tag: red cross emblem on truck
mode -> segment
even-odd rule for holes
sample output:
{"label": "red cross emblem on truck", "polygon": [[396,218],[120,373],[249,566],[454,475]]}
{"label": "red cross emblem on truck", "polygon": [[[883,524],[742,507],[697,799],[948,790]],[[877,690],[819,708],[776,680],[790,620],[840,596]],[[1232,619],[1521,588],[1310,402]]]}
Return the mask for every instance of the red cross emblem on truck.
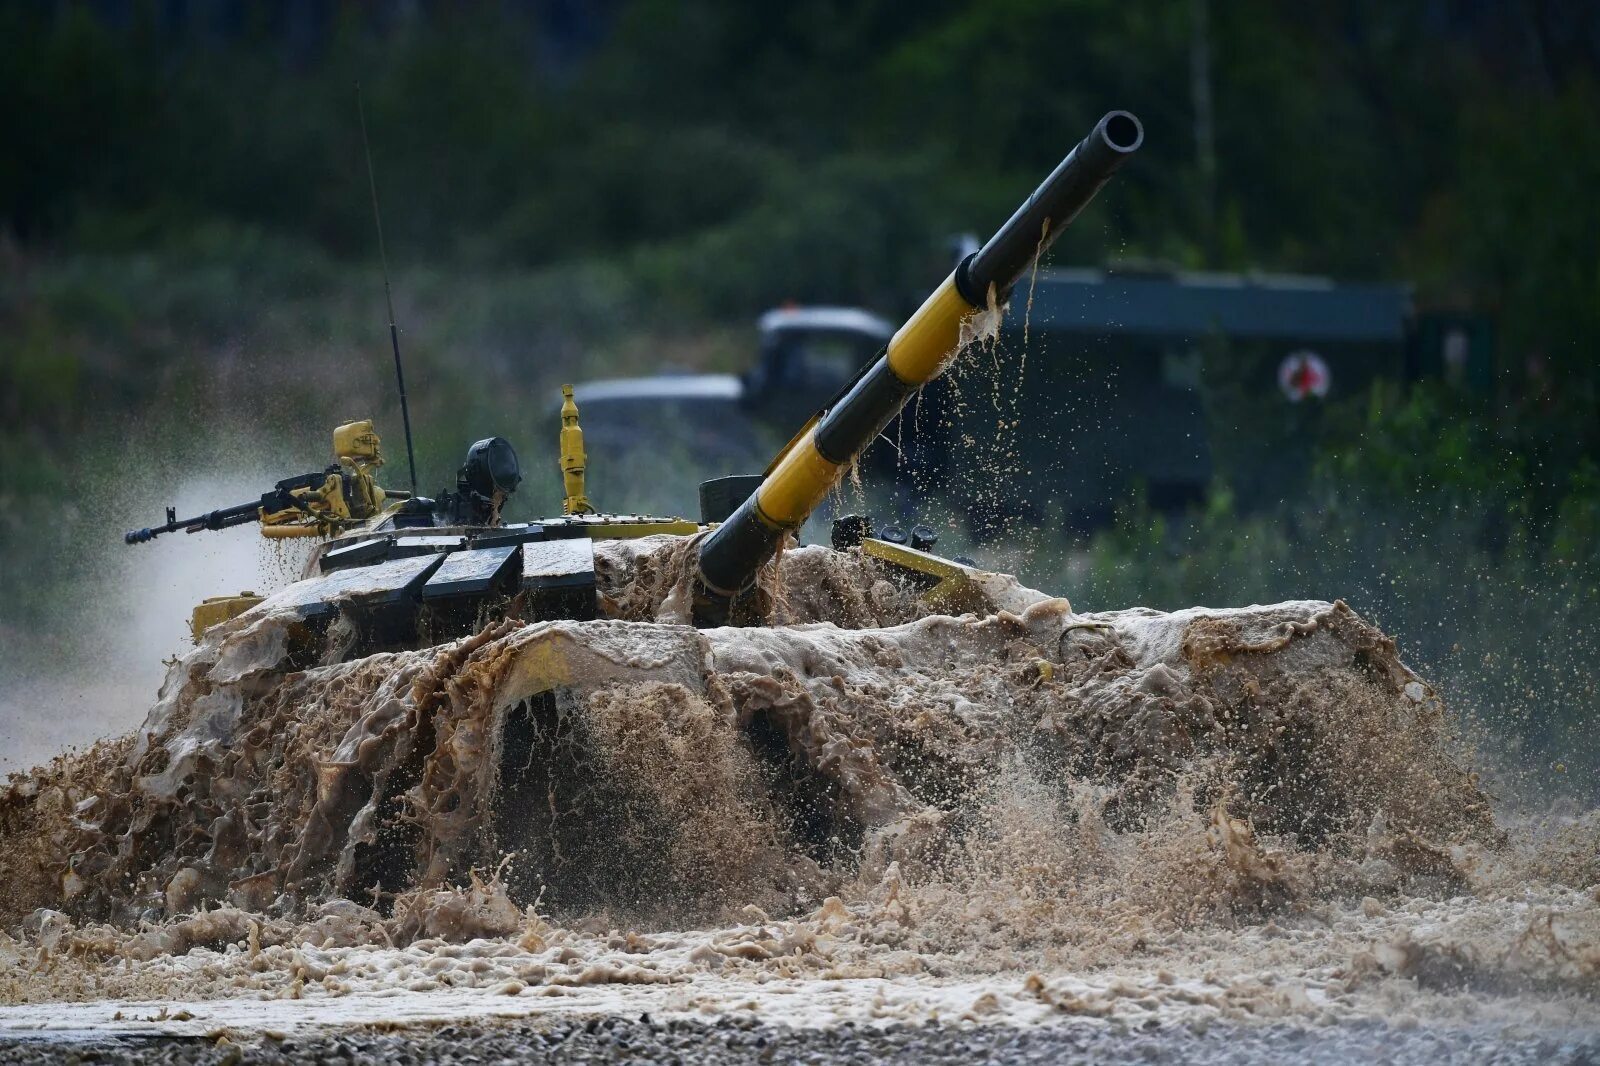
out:
{"label": "red cross emblem on truck", "polygon": [[1300,350],[1287,355],[1279,364],[1277,377],[1280,388],[1291,402],[1297,403],[1309,397],[1324,398],[1328,393],[1331,383],[1331,374],[1327,364],[1317,353],[1307,350]]}

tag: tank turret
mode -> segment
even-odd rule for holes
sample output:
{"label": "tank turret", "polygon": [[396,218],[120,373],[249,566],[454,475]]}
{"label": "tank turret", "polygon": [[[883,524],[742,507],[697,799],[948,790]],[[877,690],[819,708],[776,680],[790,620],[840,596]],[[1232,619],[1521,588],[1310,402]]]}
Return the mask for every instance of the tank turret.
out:
{"label": "tank turret", "polygon": [[[752,589],[757,572],[801,526],[869,443],[982,330],[981,315],[995,323],[1014,286],[1143,139],[1140,123],[1126,111],[1108,113],[987,243],[966,258],[889,340],[883,351],[802,427],[762,476],[732,476],[701,486],[702,521],[597,512],[586,487],[587,458],[573,390],[563,387],[557,464],[564,489],[561,515],[507,524],[501,512],[523,478],[515,450],[500,436],[473,443],[451,489],[432,499],[378,487],[379,439],[370,420],[345,423],[334,432],[334,466],[282,481],[259,499],[180,521],[170,508],[165,526],[126,533],[128,543],[142,543],[180,528],[193,533],[258,522],[265,537],[321,537],[303,579],[263,600],[253,594],[217,598],[198,609],[193,624],[196,639],[208,628],[245,610],[291,610],[301,617],[310,636],[332,632],[345,642],[339,655],[429,643],[476,630],[493,617],[583,620],[599,611],[595,543],[657,536],[702,537],[684,551],[683,615],[703,627],[761,618],[761,612],[731,610]],[[932,531],[870,537],[864,525],[850,544],[889,565],[917,572],[933,597],[955,608],[962,600],[971,567],[931,555]]]}

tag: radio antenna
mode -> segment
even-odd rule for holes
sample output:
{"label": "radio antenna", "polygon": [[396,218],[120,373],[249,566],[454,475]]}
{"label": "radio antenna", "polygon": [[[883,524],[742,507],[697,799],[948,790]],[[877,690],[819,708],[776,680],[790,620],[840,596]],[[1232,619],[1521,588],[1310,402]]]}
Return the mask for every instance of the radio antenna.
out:
{"label": "radio antenna", "polygon": [[369,178],[369,185],[382,267],[390,331],[408,459],[412,496],[417,496],[418,487],[408,403],[396,323],[377,192],[361,87],[359,81],[356,85],[365,159]]}

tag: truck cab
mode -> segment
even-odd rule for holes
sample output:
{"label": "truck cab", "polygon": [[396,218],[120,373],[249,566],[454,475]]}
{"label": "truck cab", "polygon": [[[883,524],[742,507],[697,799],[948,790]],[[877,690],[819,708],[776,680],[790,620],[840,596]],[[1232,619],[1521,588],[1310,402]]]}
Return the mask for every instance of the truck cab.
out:
{"label": "truck cab", "polygon": [[759,351],[756,363],[742,377],[744,403],[762,418],[796,428],[830,400],[885,347],[895,329],[886,319],[859,308],[787,306],[767,311],[758,319]]}
{"label": "truck cab", "polygon": [[[768,311],[757,320],[757,357],[743,374],[662,373],[646,377],[596,380],[577,384],[573,389],[604,498],[631,509],[653,511],[683,511],[692,505],[699,478],[760,472],[778,447],[875,357],[893,334],[893,325],[875,314],[857,308],[785,306]],[[625,481],[613,480],[621,470],[629,473]]]}

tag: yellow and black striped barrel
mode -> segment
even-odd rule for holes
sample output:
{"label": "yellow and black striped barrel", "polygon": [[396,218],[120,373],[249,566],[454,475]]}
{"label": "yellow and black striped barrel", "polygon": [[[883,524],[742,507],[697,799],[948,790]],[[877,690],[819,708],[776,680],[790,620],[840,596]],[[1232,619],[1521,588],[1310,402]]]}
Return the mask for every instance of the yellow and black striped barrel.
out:
{"label": "yellow and black striped barrel", "polygon": [[937,376],[957,352],[966,320],[991,304],[1004,304],[1012,288],[1037,256],[1044,252],[1144,138],[1140,122],[1127,111],[1108,112],[982,249],[967,257],[888,342],[887,348],[786,446],[755,491],[700,545],[698,614],[703,625],[724,622],[729,601],[748,588],[762,565],[771,558],[782,538],[799,528],[844,474],[853,458],[881,432],[919,388]]}

